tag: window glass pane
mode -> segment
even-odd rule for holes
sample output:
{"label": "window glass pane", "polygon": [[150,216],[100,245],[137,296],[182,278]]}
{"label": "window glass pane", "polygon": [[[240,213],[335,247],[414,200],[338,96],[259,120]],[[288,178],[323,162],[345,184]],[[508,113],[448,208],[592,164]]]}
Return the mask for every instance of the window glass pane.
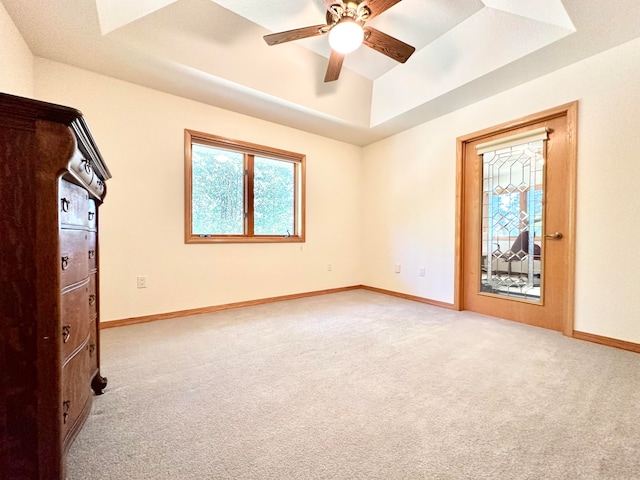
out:
{"label": "window glass pane", "polygon": [[242,153],[225,150],[204,145],[192,144],[192,233],[197,235],[244,234],[244,157]]}
{"label": "window glass pane", "polygon": [[290,162],[275,160],[259,157],[255,157],[254,164],[254,231],[256,235],[280,235],[285,236],[294,234],[294,207],[295,165]]}

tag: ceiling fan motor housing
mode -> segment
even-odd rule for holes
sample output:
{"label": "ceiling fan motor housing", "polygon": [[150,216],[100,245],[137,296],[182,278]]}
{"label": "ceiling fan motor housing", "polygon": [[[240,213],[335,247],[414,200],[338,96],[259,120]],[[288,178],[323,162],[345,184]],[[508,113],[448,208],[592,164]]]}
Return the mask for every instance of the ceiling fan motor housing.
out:
{"label": "ceiling fan motor housing", "polygon": [[361,1],[348,1],[343,4],[335,4],[331,6],[329,10],[333,17],[333,23],[334,25],[340,21],[343,17],[348,17],[362,25],[367,20],[371,13],[370,9]]}

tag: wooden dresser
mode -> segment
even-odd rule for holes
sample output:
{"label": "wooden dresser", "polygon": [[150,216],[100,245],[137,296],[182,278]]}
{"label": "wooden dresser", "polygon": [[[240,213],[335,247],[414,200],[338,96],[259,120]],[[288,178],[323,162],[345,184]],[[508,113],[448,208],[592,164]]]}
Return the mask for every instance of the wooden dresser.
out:
{"label": "wooden dresser", "polygon": [[99,250],[98,222],[99,208],[105,196],[105,181],[111,176],[80,112],[74,109],[0,93],[0,332],[0,479],[65,479],[65,454],[89,414],[93,393],[101,394],[106,385],[106,379],[100,375],[98,266]]}

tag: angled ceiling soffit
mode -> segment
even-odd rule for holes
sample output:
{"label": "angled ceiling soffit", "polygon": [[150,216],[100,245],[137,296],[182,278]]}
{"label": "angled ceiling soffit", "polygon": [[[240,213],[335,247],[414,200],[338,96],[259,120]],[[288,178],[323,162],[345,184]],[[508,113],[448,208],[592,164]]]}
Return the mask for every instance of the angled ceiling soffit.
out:
{"label": "angled ceiling soffit", "polygon": [[534,2],[522,2],[518,0],[483,0],[485,7],[419,51],[406,64],[401,65],[375,80],[373,89],[371,125],[376,126],[432,101],[529,54],[562,39],[576,31],[573,24],[560,0],[542,0]]}
{"label": "angled ceiling soffit", "polygon": [[372,82],[362,76],[348,70],[344,71],[339,82],[325,84],[323,80],[327,59],[299,45],[287,44],[272,48],[263,41],[262,36],[271,32],[210,0],[149,0],[145,2],[129,2],[122,0],[96,0],[103,35],[149,57],[150,62],[162,62],[163,66],[191,76],[192,82],[199,82],[199,92],[211,88],[213,101],[216,89],[222,84],[227,91],[237,85],[238,94],[253,95],[261,102],[268,101],[277,106],[309,112],[317,112],[317,116],[357,126],[369,127]]}

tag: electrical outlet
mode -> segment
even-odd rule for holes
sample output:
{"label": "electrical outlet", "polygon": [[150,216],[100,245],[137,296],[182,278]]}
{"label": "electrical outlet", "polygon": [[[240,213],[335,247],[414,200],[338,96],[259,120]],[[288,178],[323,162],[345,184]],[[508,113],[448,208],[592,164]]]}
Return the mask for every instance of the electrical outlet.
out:
{"label": "electrical outlet", "polygon": [[137,288],[147,288],[147,277],[145,276],[138,276],[137,279]]}
{"label": "electrical outlet", "polygon": [[332,265],[330,262],[327,266],[327,271],[330,271],[328,272],[332,271]]}
{"label": "electrical outlet", "polygon": [[420,267],[419,270],[419,276],[424,277],[426,274],[426,268],[424,267]]}
{"label": "electrical outlet", "polygon": [[399,264],[395,264],[395,273],[400,273],[401,271],[401,265]]}

